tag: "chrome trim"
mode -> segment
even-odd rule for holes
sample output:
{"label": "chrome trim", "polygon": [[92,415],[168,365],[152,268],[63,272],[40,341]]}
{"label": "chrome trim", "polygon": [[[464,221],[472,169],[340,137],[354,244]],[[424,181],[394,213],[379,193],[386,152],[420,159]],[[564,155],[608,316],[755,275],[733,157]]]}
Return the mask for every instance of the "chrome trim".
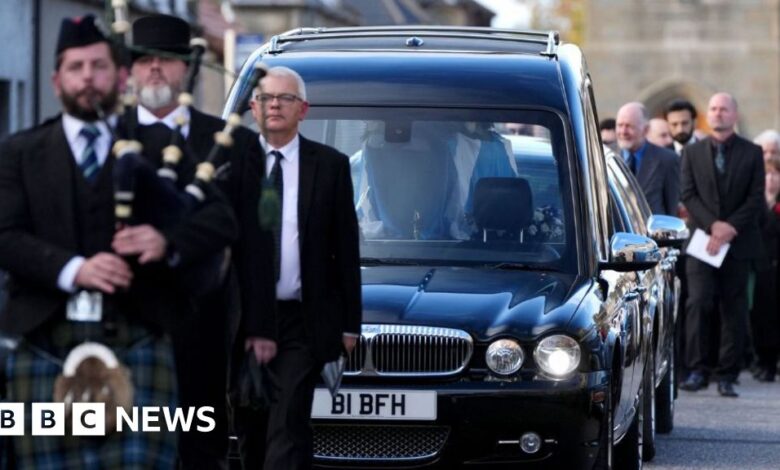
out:
{"label": "chrome trim", "polygon": [[549,31],[547,35],[547,47],[545,51],[540,54],[542,55],[551,57],[556,56],[557,52],[557,47],[560,42],[559,37],[559,33],[555,31]]}
{"label": "chrome trim", "polygon": [[293,29],[279,35],[279,42],[300,41],[313,39],[383,37],[418,35],[435,36],[459,38],[488,38],[514,40],[520,42],[532,42],[547,45],[547,51],[554,51],[560,42],[558,31],[543,31],[504,29],[485,27],[431,26],[426,25],[396,26],[342,27],[328,28],[299,28]]}
{"label": "chrome trim", "polygon": [[661,255],[656,244],[648,238],[634,234],[617,232],[613,237],[611,241],[611,253],[612,261],[622,263],[647,262],[660,262]]}
{"label": "chrome trim", "polygon": [[423,39],[419,37],[415,36],[411,37],[406,40],[406,46],[409,47],[420,47],[424,45],[425,43]]}
{"label": "chrome trim", "polygon": [[621,232],[617,232],[611,236],[610,245],[610,258],[608,263],[601,264],[603,268],[619,271],[636,271],[649,269],[661,262],[662,254],[655,241],[651,239],[637,234]]}
{"label": "chrome trim", "polygon": [[672,216],[657,214],[650,216],[647,222],[648,231],[651,238],[658,243],[659,246],[669,246],[677,243],[681,244],[690,237],[690,231],[683,220]]}
{"label": "chrome trim", "polygon": [[464,370],[471,359],[474,349],[472,337],[464,330],[425,326],[378,324],[367,324],[362,326],[360,342],[348,359],[347,367],[345,371],[345,376],[378,377],[442,377],[456,375]]}

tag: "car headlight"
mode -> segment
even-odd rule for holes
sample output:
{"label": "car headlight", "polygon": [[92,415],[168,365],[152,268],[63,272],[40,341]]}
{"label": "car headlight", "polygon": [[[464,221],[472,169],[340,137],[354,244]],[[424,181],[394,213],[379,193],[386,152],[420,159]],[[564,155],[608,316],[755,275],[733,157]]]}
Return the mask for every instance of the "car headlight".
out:
{"label": "car headlight", "polygon": [[573,338],[563,335],[554,335],[545,338],[538,344],[534,352],[534,358],[538,366],[545,374],[555,378],[561,378],[574,371],[579,366],[581,355],[579,344]]}
{"label": "car headlight", "polygon": [[486,352],[486,363],[490,370],[500,375],[509,375],[513,374],[519,370],[524,360],[524,353],[521,347],[516,341],[508,339],[501,339],[491,343]]}

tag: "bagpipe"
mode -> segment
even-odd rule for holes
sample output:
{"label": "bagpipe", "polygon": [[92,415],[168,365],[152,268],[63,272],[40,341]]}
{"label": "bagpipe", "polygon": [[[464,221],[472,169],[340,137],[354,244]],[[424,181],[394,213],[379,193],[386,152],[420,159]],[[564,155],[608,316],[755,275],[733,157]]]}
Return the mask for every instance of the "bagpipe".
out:
{"label": "bagpipe", "polygon": [[[240,126],[241,118],[238,113],[231,114],[221,132],[216,132],[213,146],[206,159],[197,165],[193,181],[185,185],[178,185],[179,165],[187,155],[180,130],[187,123],[180,119],[171,133],[169,145],[162,149],[162,166],[156,168],[150,155],[144,155],[144,147],[138,137],[137,100],[132,86],[128,86],[122,100],[122,136],[109,124],[106,110],[101,109],[96,96],[91,99],[93,108],[111,131],[114,144],[112,148],[113,158],[114,212],[117,230],[133,225],[148,224],[161,231],[174,227],[185,220],[213,197],[219,197],[214,176],[223,168],[229,168],[228,150],[233,144],[233,132]],[[63,373],[56,379],[53,394],[54,401],[65,403],[68,415],[74,402],[100,402],[106,404],[106,430],[110,431],[116,419],[116,407],[127,409],[133,405],[134,389],[129,371],[107,345],[87,340],[70,351],[64,362]],[[202,260],[176,270],[176,281],[185,293],[194,296],[212,291],[220,286],[230,260],[229,249],[203,256]],[[192,94],[206,43],[197,39],[191,43],[185,91],[177,98],[180,105],[191,106],[193,101]],[[113,0],[114,15],[113,32],[124,37],[130,28],[125,0]],[[244,110],[256,83],[265,75],[265,67],[255,68],[251,85],[240,99]],[[103,312],[101,321],[107,331],[112,323],[116,325],[115,313],[110,308]],[[97,295],[83,291],[84,297]]]}
{"label": "bagpipe", "polygon": [[[124,138],[116,140],[113,149],[116,160],[113,167],[116,209],[115,214],[118,225],[150,224],[161,231],[174,226],[198,209],[200,205],[218,196],[215,177],[219,174],[230,170],[229,151],[233,144],[233,132],[241,125],[241,116],[236,112],[229,116],[223,129],[214,135],[214,143],[206,158],[196,166],[193,181],[186,185],[179,181],[183,161],[192,162],[198,161],[193,155],[189,155],[181,131],[187,123],[186,118],[177,117],[175,128],[170,131],[169,144],[160,150],[162,155],[145,154],[139,136],[139,127],[137,115],[137,99],[130,83],[123,97],[123,122]],[[221,284],[229,262],[230,254],[228,250],[206,257],[196,265],[184,267],[177,273],[177,281],[188,293],[201,295],[212,291]],[[188,66],[184,82],[184,90],[177,98],[178,104],[185,107],[191,107],[194,101],[193,92],[207,43],[202,38],[193,38],[190,43],[190,54],[185,60]],[[124,0],[113,0],[115,20],[111,27],[116,34],[124,36],[124,41],[118,41],[127,47],[129,24]],[[250,86],[239,98],[244,110],[253,90],[265,73],[264,65],[255,69]],[[161,161],[160,169],[154,168],[154,161]]]}

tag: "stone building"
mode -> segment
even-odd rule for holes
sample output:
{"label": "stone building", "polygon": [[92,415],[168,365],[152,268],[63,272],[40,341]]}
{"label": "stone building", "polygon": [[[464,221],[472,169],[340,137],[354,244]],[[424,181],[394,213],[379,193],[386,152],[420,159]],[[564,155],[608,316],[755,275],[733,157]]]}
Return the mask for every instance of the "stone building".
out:
{"label": "stone building", "polygon": [[700,112],[699,127],[706,127],[703,117],[709,96],[718,91],[732,92],[739,104],[741,119],[739,125],[741,134],[751,137],[764,129],[780,127],[780,0],[585,0],[586,16],[583,46],[593,80],[600,117],[614,116],[621,104],[635,99],[644,102],[653,116],[659,114],[667,102],[673,98],[684,97],[692,101]]}

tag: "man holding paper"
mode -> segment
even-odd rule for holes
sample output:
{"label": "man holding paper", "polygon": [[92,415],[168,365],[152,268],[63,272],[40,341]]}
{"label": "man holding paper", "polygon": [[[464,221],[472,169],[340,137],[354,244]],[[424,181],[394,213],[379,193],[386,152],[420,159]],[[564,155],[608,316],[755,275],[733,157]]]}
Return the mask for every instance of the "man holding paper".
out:
{"label": "man holding paper", "polygon": [[[761,148],[735,134],[734,127],[738,119],[737,104],[733,97],[726,93],[716,93],[709,101],[707,120],[712,132],[710,137],[685,148],[682,155],[681,201],[689,211],[691,228],[705,233],[693,238],[689,245],[686,269],[689,285],[689,294],[686,304],[686,363],[692,374],[679,386],[684,390],[695,391],[707,387],[710,371],[718,382],[718,390],[721,395],[729,397],[738,396],[733,387],[738,375],[743,349],[747,317],[747,282],[751,259],[762,250],[755,249],[762,244],[757,220],[763,208],[764,172]],[[715,369],[708,371],[709,323],[719,314],[721,326],[719,351]],[[728,250],[722,260],[716,259],[723,256],[722,250]]]}

